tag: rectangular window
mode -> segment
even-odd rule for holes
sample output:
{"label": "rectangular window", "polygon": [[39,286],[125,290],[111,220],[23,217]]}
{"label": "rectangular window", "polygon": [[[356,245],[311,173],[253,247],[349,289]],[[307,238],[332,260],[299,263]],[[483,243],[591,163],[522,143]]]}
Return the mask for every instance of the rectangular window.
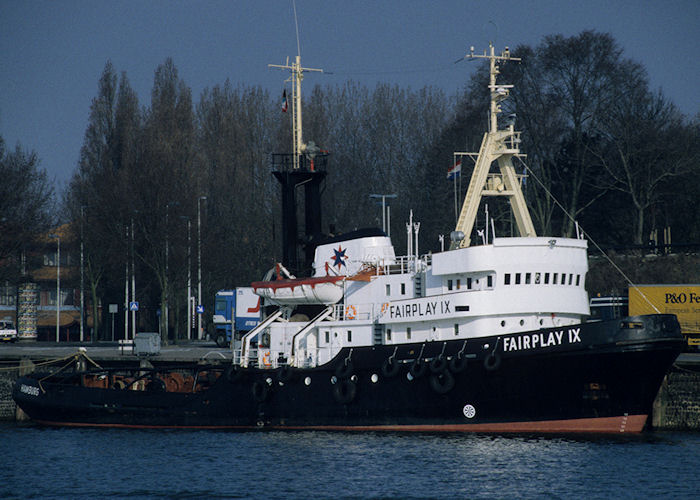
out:
{"label": "rectangular window", "polygon": [[451,279],[448,279],[447,282],[447,287],[448,291],[451,291],[453,288],[453,283]]}
{"label": "rectangular window", "polygon": [[454,324],[454,335],[457,336],[459,335],[459,324]]}
{"label": "rectangular window", "polygon": [[510,273],[506,273],[505,275],[504,273],[504,285],[510,285]]}
{"label": "rectangular window", "polygon": [[409,327],[408,326],[406,332],[407,336],[407,340],[411,340],[411,328]]}
{"label": "rectangular window", "polygon": [[567,284],[572,285],[573,283],[573,274],[569,274],[569,283]]}
{"label": "rectangular window", "polygon": [[580,276],[578,273],[576,276],[576,286],[580,286]]}
{"label": "rectangular window", "polygon": [[515,284],[518,285],[521,283],[521,275],[520,273],[516,273],[515,276]]}
{"label": "rectangular window", "polygon": [[487,278],[487,288],[492,288],[493,286],[493,277],[492,275],[488,275]]}
{"label": "rectangular window", "polygon": [[561,285],[566,285],[566,273],[561,273],[561,277],[560,282]]}
{"label": "rectangular window", "polygon": [[391,288],[390,284],[386,284],[386,296],[390,296],[391,292]]}
{"label": "rectangular window", "polygon": [[325,331],[325,343],[328,344],[330,343],[330,333],[329,331]]}
{"label": "rectangular window", "polygon": [[550,274],[551,273],[545,273],[544,278],[544,285],[549,284]]}
{"label": "rectangular window", "polygon": [[556,285],[557,284],[558,274],[559,273],[553,273],[553,277],[552,284]]}
{"label": "rectangular window", "polygon": [[458,279],[456,281],[456,288],[458,291],[461,287],[461,281],[462,280]]}
{"label": "rectangular window", "polygon": [[537,272],[536,274],[535,272],[535,284],[540,284],[541,280],[541,273]]}
{"label": "rectangular window", "polygon": [[386,332],[386,337],[387,341],[391,341],[392,337],[392,333],[391,329],[387,329]]}
{"label": "rectangular window", "polygon": [[401,295],[405,295],[406,291],[406,287],[405,283],[401,283]]}
{"label": "rectangular window", "polygon": [[468,278],[467,279],[467,289],[470,290],[472,289],[472,278],[470,277]]}
{"label": "rectangular window", "polygon": [[531,282],[531,273],[527,272],[525,276],[525,284],[530,284]]}
{"label": "rectangular window", "polygon": [[347,340],[349,343],[352,342],[352,333],[349,329],[347,332]]}

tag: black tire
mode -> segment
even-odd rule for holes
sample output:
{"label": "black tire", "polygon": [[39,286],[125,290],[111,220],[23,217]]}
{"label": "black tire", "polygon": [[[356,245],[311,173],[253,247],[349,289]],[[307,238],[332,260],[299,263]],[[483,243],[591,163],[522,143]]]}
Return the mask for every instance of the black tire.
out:
{"label": "black tire", "polygon": [[352,362],[348,359],[344,359],[337,366],[335,371],[335,375],[340,379],[346,379],[351,377],[353,373],[354,369]]}
{"label": "black tire", "polygon": [[466,357],[460,357],[459,355],[452,358],[449,363],[449,368],[452,373],[460,373],[466,370],[468,363]]}
{"label": "black tire", "polygon": [[216,339],[215,341],[218,347],[223,348],[228,347],[228,342],[226,341],[226,337],[224,333],[221,333],[217,334]]}
{"label": "black tire", "polygon": [[236,365],[231,365],[226,368],[224,375],[226,379],[229,383],[235,382],[242,377],[243,371],[240,366]]}
{"label": "black tire", "polygon": [[278,382],[284,384],[292,381],[295,374],[294,370],[291,366],[287,365],[283,365],[279,370],[278,375]]}
{"label": "black tire", "polygon": [[441,356],[431,360],[429,367],[430,367],[430,371],[434,374],[439,374],[446,370],[448,365],[447,360]]}
{"label": "black tire", "polygon": [[392,358],[387,358],[382,365],[381,371],[383,376],[390,378],[396,376],[399,372],[400,368],[399,363]]}
{"label": "black tire", "polygon": [[448,370],[444,370],[443,372],[436,374],[431,375],[430,379],[430,383],[431,387],[436,393],[441,394],[445,394],[453,389],[455,385],[455,380],[453,374]]}
{"label": "black tire", "polygon": [[267,398],[269,390],[267,383],[264,381],[255,381],[251,388],[253,397],[256,402],[260,403],[264,402]]}
{"label": "black tire", "polygon": [[166,386],[164,381],[158,378],[154,378],[149,381],[146,386],[146,391],[157,392],[166,392]]}
{"label": "black tire", "polygon": [[489,353],[484,360],[484,366],[487,371],[495,371],[499,369],[501,364],[501,358],[500,354],[496,353]]}
{"label": "black tire", "polygon": [[357,388],[355,383],[351,380],[345,379],[347,380],[341,380],[333,386],[333,395],[336,401],[342,404],[347,404],[351,402],[355,397]]}
{"label": "black tire", "polygon": [[411,365],[409,372],[414,379],[419,378],[426,374],[428,369],[428,365],[424,362],[419,359],[415,359]]}

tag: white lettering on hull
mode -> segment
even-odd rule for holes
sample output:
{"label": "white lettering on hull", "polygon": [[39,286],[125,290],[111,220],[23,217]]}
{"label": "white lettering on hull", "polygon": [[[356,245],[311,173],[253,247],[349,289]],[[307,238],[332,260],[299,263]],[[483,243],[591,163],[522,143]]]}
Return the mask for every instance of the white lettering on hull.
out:
{"label": "white lettering on hull", "polygon": [[531,349],[539,349],[562,345],[564,343],[572,344],[581,343],[580,332],[580,328],[569,328],[565,337],[565,330],[560,330],[548,332],[539,332],[503,338],[503,352],[526,350]]}

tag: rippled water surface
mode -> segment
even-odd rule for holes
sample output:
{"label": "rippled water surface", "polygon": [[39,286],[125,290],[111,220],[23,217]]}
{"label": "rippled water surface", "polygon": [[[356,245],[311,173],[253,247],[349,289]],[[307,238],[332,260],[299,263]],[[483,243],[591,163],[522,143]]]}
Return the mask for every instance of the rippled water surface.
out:
{"label": "rippled water surface", "polygon": [[700,489],[700,433],[656,433],[633,437],[569,437],[301,432],[294,433],[272,432],[155,431],[87,429],[54,429],[26,425],[4,424],[0,426],[0,449],[4,464],[0,471],[0,498],[269,498],[274,499],[339,498],[612,498],[647,498],[651,497],[696,498]]}

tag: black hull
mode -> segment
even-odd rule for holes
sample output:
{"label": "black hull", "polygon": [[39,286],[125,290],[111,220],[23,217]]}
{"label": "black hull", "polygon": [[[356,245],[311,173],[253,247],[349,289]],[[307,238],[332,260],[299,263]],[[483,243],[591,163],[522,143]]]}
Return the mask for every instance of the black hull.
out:
{"label": "black hull", "polygon": [[[315,429],[510,432],[640,432],[644,426],[663,377],[683,347],[683,339],[675,316],[655,315],[489,338],[391,346],[373,346],[342,350],[329,364],[311,369],[227,369],[208,367],[218,375],[209,387],[198,392],[162,392],[85,387],[66,379],[51,377],[39,383],[37,374],[18,379],[12,394],[19,406],[35,421],[51,425],[142,427]],[[412,365],[416,358],[423,360],[423,367]]]}

